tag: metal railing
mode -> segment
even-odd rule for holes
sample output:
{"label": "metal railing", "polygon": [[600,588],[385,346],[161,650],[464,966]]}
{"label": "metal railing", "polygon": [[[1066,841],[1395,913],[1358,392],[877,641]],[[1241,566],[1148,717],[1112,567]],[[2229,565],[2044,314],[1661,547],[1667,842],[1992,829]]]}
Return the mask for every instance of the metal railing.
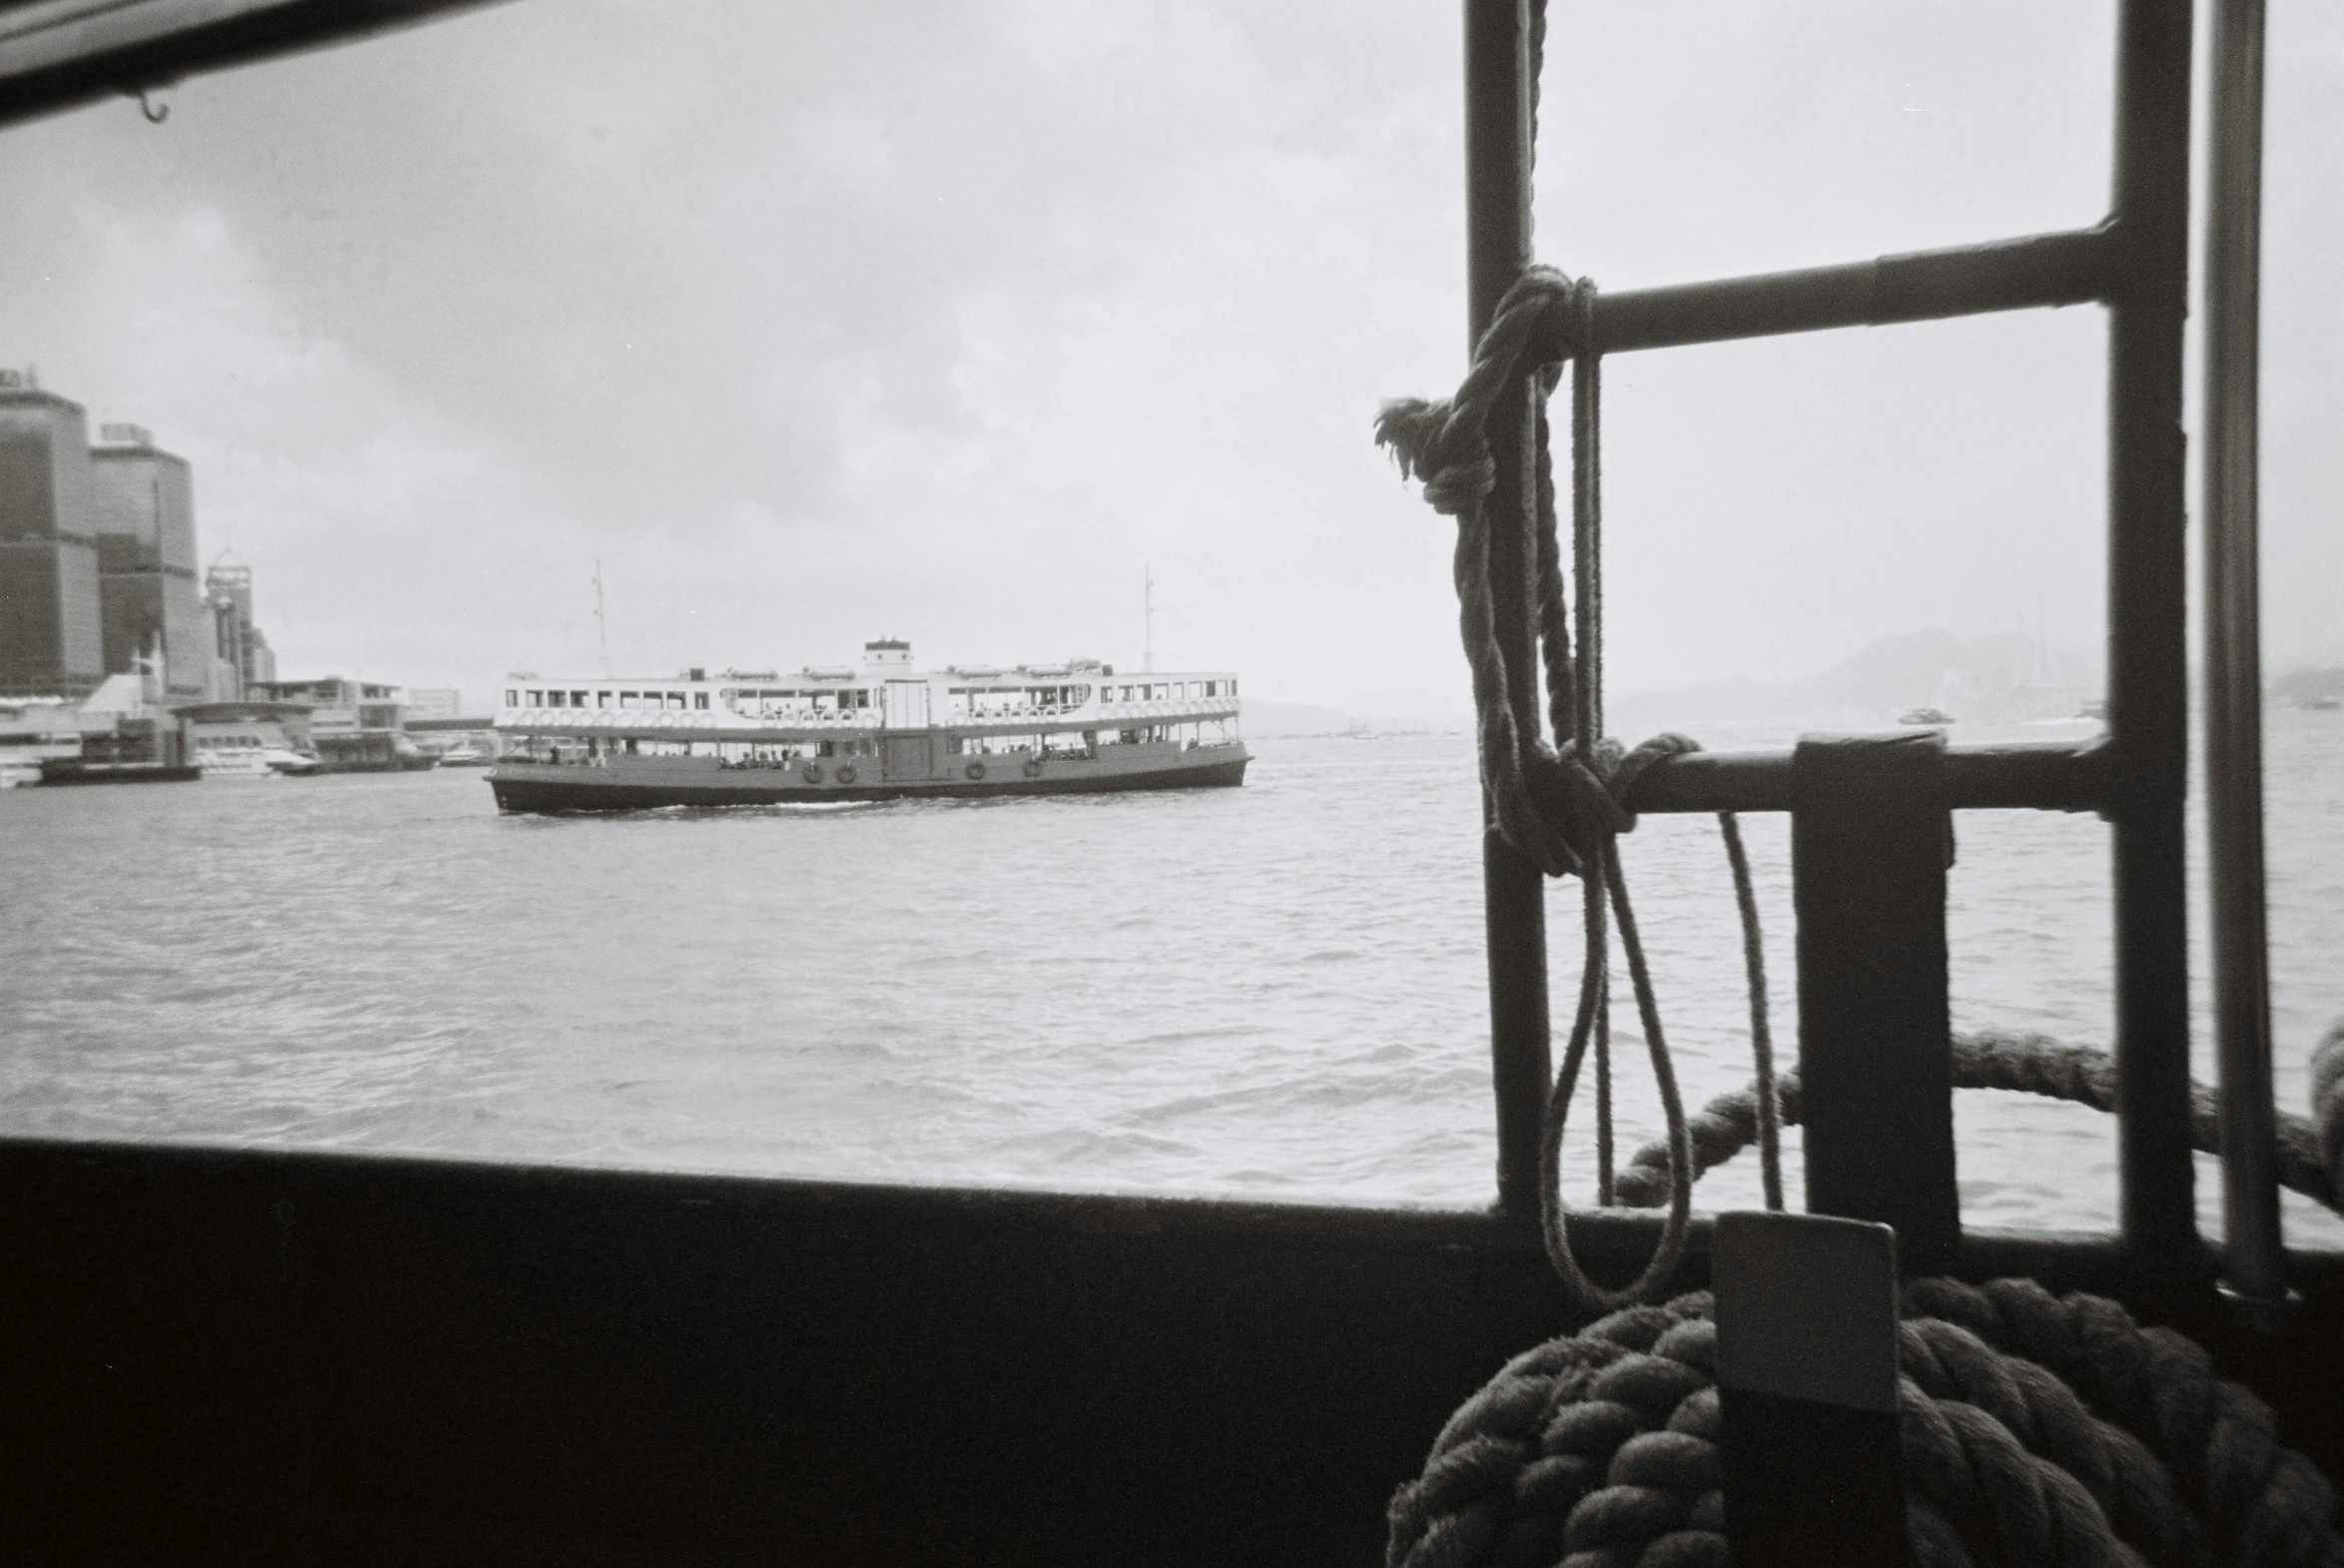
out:
{"label": "metal railing", "polygon": [[[2145,1289],[2203,1290],[2205,1257],[2195,1227],[2190,1123],[2183,826],[2186,761],[2184,450],[2181,426],[2189,178],[2191,10],[2188,0],[2122,0],[2118,21],[2113,205],[2106,220],[2089,229],[1802,271],[1603,295],[1594,306],[1594,341],[1605,355],[1836,328],[2093,303],[2109,311],[2107,737],[2089,748],[1947,749],[1929,774],[1938,810],[2013,807],[2097,811],[2112,824],[2121,1244]],[[2280,1268],[2270,1166],[2267,1007],[2260,999],[2259,754],[2247,730],[2260,690],[2252,659],[2252,186],[2259,149],[2246,146],[2259,115],[2259,4],[2225,0],[2217,68],[2209,495],[2208,679],[2217,722],[2209,728],[2225,1075],[2231,1119],[2232,1254],[2241,1292],[2268,1294]],[[1530,261],[1534,0],[1465,0],[1470,343],[1477,343],[1502,296]],[[1543,886],[1531,863],[1487,833],[1484,854],[1500,1214],[1535,1219],[1539,1123],[1551,1070]],[[1493,576],[1522,590],[1498,595],[1496,621],[1519,725],[1538,733],[1532,484],[1537,388],[1528,376],[1490,423],[1497,468],[1490,550]],[[1633,796],[1643,811],[1802,810],[1799,757],[1692,754],[1653,767]],[[1816,1119],[1811,1092],[1808,1148],[1856,1133]]]}

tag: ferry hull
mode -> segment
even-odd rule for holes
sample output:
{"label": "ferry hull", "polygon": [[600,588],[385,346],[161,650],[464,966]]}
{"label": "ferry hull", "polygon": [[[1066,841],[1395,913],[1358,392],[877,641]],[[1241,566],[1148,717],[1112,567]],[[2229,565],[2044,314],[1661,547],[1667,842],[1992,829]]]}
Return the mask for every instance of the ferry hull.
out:
{"label": "ferry hull", "polygon": [[983,798],[1241,786],[1249,756],[1240,747],[1217,747],[1119,766],[1103,761],[1052,760],[1031,777],[1017,760],[987,765],[983,778],[960,773],[911,779],[882,779],[877,761],[853,764],[855,778],[842,782],[833,763],[821,764],[819,781],[808,781],[804,768],[720,768],[685,758],[663,765],[653,758],[614,767],[498,761],[487,778],[499,808],[505,812],[546,814],[650,809],[885,801],[914,798]]}
{"label": "ferry hull", "polygon": [[109,763],[86,764],[76,760],[62,763],[43,763],[38,782],[47,786],[117,784],[196,781],[202,776],[199,765],[157,762]]}

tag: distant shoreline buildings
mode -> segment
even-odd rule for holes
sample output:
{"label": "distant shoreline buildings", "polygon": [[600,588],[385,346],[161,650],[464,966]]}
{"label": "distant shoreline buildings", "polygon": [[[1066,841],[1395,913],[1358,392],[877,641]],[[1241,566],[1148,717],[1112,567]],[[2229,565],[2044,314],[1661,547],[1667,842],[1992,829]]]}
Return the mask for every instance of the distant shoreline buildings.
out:
{"label": "distant shoreline buildings", "polygon": [[162,706],[237,701],[277,678],[275,655],[253,617],[252,572],[224,551],[199,583],[192,468],[184,458],[155,446],[151,432],[136,424],[104,423],[92,444],[84,407],[40,387],[33,372],[0,369],[0,696],[86,697],[110,675],[139,672],[155,675]]}

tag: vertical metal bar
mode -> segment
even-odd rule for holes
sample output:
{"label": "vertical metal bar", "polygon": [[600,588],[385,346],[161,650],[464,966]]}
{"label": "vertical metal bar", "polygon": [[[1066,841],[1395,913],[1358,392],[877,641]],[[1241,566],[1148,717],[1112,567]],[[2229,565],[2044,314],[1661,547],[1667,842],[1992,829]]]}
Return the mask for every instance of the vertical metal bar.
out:
{"label": "vertical metal bar", "polygon": [[2183,801],[2186,775],[2184,440],[2181,425],[2182,341],[2186,294],[2191,7],[2187,0],[2124,0],[2119,12],[2114,216],[2125,252],[2110,316],[2108,721],[2116,768],[2112,817],[2121,1228],[2145,1292],[2179,1294],[2204,1287],[2195,1222],[2190,1140]]}
{"label": "vertical metal bar", "polygon": [[1959,1222],[1953,1113],[1946,902],[1951,823],[1943,792],[1942,735],[1908,734],[1803,738],[1794,754],[1793,864],[1807,1202],[1809,1211],[1892,1224],[1902,1267],[1922,1275],[1952,1270],[1959,1258]]}
{"label": "vertical metal bar", "polygon": [[2264,0],[2218,0],[2213,22],[2205,345],[2204,591],[2205,768],[2212,912],[2214,1016],[2221,1096],[2226,1251],[2224,1287],[2250,1318],[2272,1329],[2283,1325],[2286,1290],[2277,1193],[2261,789],[2262,753],[2259,645],[2258,470],[2259,254],[2264,32]]}
{"label": "vertical metal bar", "polygon": [[[1501,298],[1530,260],[1532,151],[1529,0],[1464,0],[1469,304],[1469,345],[1477,345]],[[1535,1223],[1538,1210],[1538,1145],[1550,1065],[1543,875],[1484,825],[1484,866],[1493,1077],[1498,1137],[1498,1203],[1500,1212]],[[1488,430],[1497,461],[1496,486],[1489,497],[1495,632],[1506,661],[1516,722],[1535,734],[1540,723],[1532,588],[1535,554],[1527,499],[1534,495],[1533,385],[1525,378],[1519,396],[1500,402]]]}

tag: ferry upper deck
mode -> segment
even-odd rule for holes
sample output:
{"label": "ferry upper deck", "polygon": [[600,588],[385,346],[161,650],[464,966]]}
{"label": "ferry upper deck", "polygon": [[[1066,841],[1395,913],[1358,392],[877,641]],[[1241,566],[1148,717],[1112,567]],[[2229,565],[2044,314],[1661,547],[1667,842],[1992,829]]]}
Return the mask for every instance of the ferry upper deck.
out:
{"label": "ferry upper deck", "polygon": [[674,677],[559,679],[517,672],[507,678],[495,723],[499,729],[554,739],[622,735],[682,741],[748,741],[834,735],[842,731],[947,729],[974,737],[1235,722],[1239,712],[1237,676],[1227,671],[1118,673],[1113,665],[1088,658],[1013,666],[955,665],[931,672],[913,668],[910,645],[889,639],[867,644],[862,666],[808,666],[787,676],[775,669],[689,669]]}

